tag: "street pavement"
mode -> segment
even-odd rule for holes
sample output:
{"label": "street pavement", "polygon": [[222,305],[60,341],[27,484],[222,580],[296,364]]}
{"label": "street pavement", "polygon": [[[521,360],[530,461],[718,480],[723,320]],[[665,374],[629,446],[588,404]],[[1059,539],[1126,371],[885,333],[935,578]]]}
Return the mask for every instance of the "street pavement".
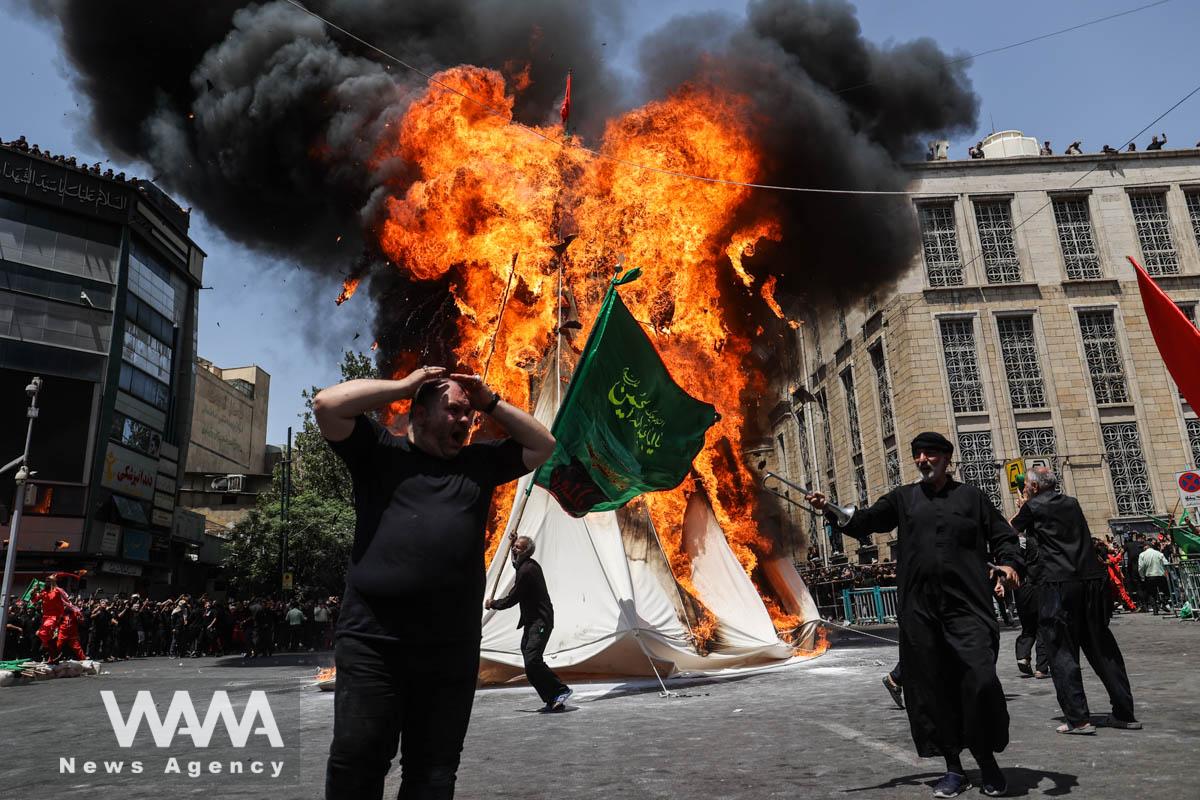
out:
{"label": "street pavement", "polygon": [[[856,633],[840,633],[827,655],[801,663],[720,680],[668,682],[677,696],[661,697],[654,681],[578,684],[567,713],[539,715],[536,695],[525,685],[479,691],[459,773],[458,798],[813,798],[860,800],[928,797],[942,764],[915,757],[904,713],[894,707],[879,682],[897,658],[895,645]],[[333,696],[311,686],[317,666],[330,663],[331,653],[320,653],[260,659],[144,659],[105,665],[104,675],[0,689],[0,729],[5,733],[0,772],[0,798],[63,797],[148,798],[202,796],[214,798],[320,798],[332,722]],[[1012,743],[1000,759],[1009,776],[1012,797],[1067,796],[1099,800],[1200,799],[1195,760],[1200,738],[1200,625],[1145,615],[1117,616],[1112,626],[1125,654],[1143,732],[1102,729],[1093,737],[1055,735],[1059,714],[1051,681],[1019,677],[1011,654],[1016,631],[1004,629],[999,672],[1009,699]],[[148,691],[160,715],[167,714],[176,690],[190,691],[201,730],[213,691],[226,690],[240,720],[252,690],[264,692],[283,747],[271,747],[268,736],[247,731],[247,747],[235,748],[219,724],[206,748],[198,748],[188,733],[168,725],[159,748],[144,724],[128,748],[120,747],[100,692],[111,691],[115,711],[127,719],[137,691]],[[1109,711],[1102,688],[1085,666],[1086,686],[1094,715]],[[395,797],[400,772],[392,769],[384,797]],[[895,627],[864,629],[894,640]],[[229,775],[232,761],[245,772]]]}

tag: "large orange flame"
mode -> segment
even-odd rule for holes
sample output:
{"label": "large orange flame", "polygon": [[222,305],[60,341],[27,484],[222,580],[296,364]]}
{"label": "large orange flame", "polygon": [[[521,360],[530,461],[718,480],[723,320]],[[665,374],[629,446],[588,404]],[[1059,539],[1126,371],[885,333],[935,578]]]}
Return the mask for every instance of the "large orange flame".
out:
{"label": "large orange flame", "polygon": [[[618,262],[643,268],[644,277],[622,289],[623,300],[645,326],[675,380],[689,392],[714,404],[721,415],[684,486],[645,497],[675,576],[691,591],[690,566],[680,544],[687,495],[704,491],[742,566],[752,574],[759,556],[775,549],[752,519],[755,481],[741,460],[746,419],[766,390],[766,380],[750,357],[751,335],[763,313],[784,316],[774,299],[774,279],[765,280],[757,295],[749,295],[754,279],[742,266],[758,240],[781,238],[775,219],[735,220],[748,196],[748,189],[727,183],[698,182],[621,163],[634,162],[666,170],[749,182],[759,176],[762,162],[749,136],[746,101],[722,89],[694,85],[610,121],[600,144],[606,159],[594,159],[568,144],[560,127],[545,127],[541,139],[511,122],[512,97],[498,72],[464,65],[438,74],[437,80],[504,113],[494,113],[436,85],[410,106],[395,136],[379,144],[378,160],[398,157],[418,171],[418,181],[394,187],[378,237],[385,255],[417,280],[448,279],[457,309],[458,357],[463,366],[479,371],[496,341],[488,382],[511,401],[529,408],[531,379],[551,350],[563,304],[588,330]],[[564,335],[566,366],[576,357],[583,338]],[[732,290],[763,312],[752,316],[728,301]],[[579,238],[558,260],[551,246],[570,233]],[[772,603],[768,606],[781,626],[796,624]],[[498,312],[511,274],[511,287],[502,321]],[[564,302],[556,302],[560,273]]]}

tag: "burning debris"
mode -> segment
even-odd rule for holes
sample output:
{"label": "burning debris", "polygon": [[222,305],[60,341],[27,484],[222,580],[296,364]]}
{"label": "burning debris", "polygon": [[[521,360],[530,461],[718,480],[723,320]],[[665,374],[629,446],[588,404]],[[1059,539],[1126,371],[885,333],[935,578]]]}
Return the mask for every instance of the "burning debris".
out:
{"label": "burning debris", "polygon": [[[152,164],[168,188],[190,200],[234,239],[299,259],[314,273],[345,269],[345,244],[361,251],[336,303],[348,301],[366,277],[376,313],[375,349],[382,371],[401,374],[419,363],[452,363],[480,371],[496,345],[488,379],[504,397],[528,406],[533,371],[563,336],[567,366],[576,353],[573,332],[590,327],[607,282],[622,258],[647,273],[624,297],[635,317],[647,324],[674,379],[715,404],[721,416],[684,487],[645,498],[675,575],[687,586],[689,562],[680,542],[687,496],[702,491],[747,574],[777,546],[758,516],[753,477],[738,455],[756,435],[766,380],[750,345],[764,319],[788,321],[784,309],[794,300],[851,302],[901,274],[919,243],[904,198],[753,190],[748,182],[837,189],[900,190],[907,184],[900,159],[917,157],[929,132],[945,134],[973,126],[978,104],[963,70],[927,39],[880,47],[864,40],[849,3],[754,0],[744,20],[709,13],[676,19],[641,42],[639,101],[628,102],[601,61],[600,5],[547,0],[496,7],[497,3],[310,3],[316,12],[435,73],[434,80],[378,62],[374,54],[285,2],[166,3],[158,14],[125,14],[82,0],[32,0],[36,10],[57,20],[81,90],[93,100],[93,129],[104,146]],[[549,42],[570,42],[573,77],[569,99],[562,84],[569,65],[554,57]],[[550,246],[570,234],[578,241],[558,258]],[[560,330],[560,296],[572,307]]]}

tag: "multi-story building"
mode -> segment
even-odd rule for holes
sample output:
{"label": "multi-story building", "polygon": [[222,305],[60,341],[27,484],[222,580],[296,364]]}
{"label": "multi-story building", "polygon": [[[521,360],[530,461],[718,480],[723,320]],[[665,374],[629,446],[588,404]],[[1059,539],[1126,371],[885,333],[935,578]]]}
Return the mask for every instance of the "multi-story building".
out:
{"label": "multi-story building", "polygon": [[[153,184],[49,154],[20,140],[0,146],[0,415],[0,462],[20,454],[24,444],[26,385],[34,374],[44,378],[29,465],[35,471],[17,544],[17,587],[51,569],[86,570],[86,590],[169,592],[180,560],[201,543],[176,534],[176,495],[181,463],[186,459],[192,413],[197,306],[205,254],[188,238],[189,215]],[[11,472],[0,480],[0,502],[11,503]],[[8,539],[8,513],[0,532]]]}
{"label": "multi-story building", "polygon": [[257,366],[221,368],[204,359],[199,359],[190,446],[179,503],[204,515],[209,529],[222,532],[231,527],[254,505],[257,495],[271,484],[273,468],[280,456],[279,448],[266,444],[270,375]]}
{"label": "multi-story building", "polygon": [[[942,431],[954,442],[957,477],[980,486],[1007,516],[1016,510],[1001,464],[1007,459],[1043,460],[1059,472],[1065,492],[1079,497],[1095,536],[1149,528],[1146,514],[1170,514],[1177,501],[1174,474],[1200,462],[1200,420],[1178,393],[1156,350],[1127,255],[1136,257],[1194,323],[1200,298],[1200,149],[1063,156],[1003,155],[1003,147],[1021,135],[1006,131],[987,144],[988,158],[912,165],[911,214],[923,246],[902,278],[851,308],[818,310],[797,333],[795,357],[780,360],[779,386],[790,386],[771,414],[775,444],[771,462],[796,483],[812,483],[846,504],[867,504],[895,485],[917,479],[908,443],[920,430]],[[892,534],[881,534],[867,549],[834,535],[829,549],[862,561],[889,557]],[[792,525],[823,543],[826,535],[806,514],[792,508]]]}

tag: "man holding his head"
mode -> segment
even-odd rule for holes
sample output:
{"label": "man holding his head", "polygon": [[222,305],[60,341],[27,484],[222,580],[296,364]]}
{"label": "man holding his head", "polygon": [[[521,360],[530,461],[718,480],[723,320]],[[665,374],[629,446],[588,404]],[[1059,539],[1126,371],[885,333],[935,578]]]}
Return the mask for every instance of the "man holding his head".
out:
{"label": "man holding his head", "polygon": [[1113,707],[1106,724],[1120,729],[1141,729],[1141,723],[1136,720],[1131,689],[1122,654],[1109,627],[1111,609],[1105,579],[1105,570],[1094,552],[1089,526],[1077,500],[1060,492],[1056,475],[1046,467],[1035,467],[1026,478],[1026,500],[1012,523],[1017,529],[1036,539],[1042,562],[1040,620],[1047,634],[1051,674],[1060,706],[1067,721],[1056,730],[1064,734],[1095,734],[1084,689],[1079,658],[1080,648],[1104,685]]}
{"label": "man holding his head", "polygon": [[[401,380],[352,380],[321,391],[314,400],[314,415],[324,437],[349,468],[354,488],[356,527],[343,603],[335,636],[336,689],[334,730],[327,767],[326,798],[381,798],[386,774],[399,745],[401,757],[401,798],[451,799],[477,681],[484,582],[485,525],[494,489],[542,465],[551,455],[556,442],[548,430],[527,413],[505,402],[475,375],[449,374],[443,367],[422,367]],[[404,398],[413,400],[408,434],[398,438],[366,414]],[[476,411],[489,414],[511,438],[466,444]]]}
{"label": "man holding his head", "polygon": [[490,610],[501,610],[520,604],[518,627],[524,629],[521,646],[526,676],[545,704],[544,711],[562,711],[573,691],[564,684],[544,661],[544,653],[554,626],[554,611],[540,564],[532,558],[535,548],[534,540],[525,536],[517,537],[515,530],[509,535],[513,542],[511,553],[516,576],[512,589],[505,597],[487,602],[486,607]]}
{"label": "man holding his head", "polygon": [[[994,756],[1007,747],[1009,722],[1005,697],[995,669],[999,646],[999,631],[991,599],[1001,580],[1014,587],[1025,570],[1016,533],[983,492],[971,484],[959,483],[946,473],[954,447],[941,433],[924,432],[911,442],[912,457],[921,477],[918,482],[893,489],[868,508],[856,510],[841,532],[865,541],[872,534],[897,529],[898,560],[897,571],[900,660],[904,673],[904,696],[911,734],[920,756],[945,758],[947,772],[934,786],[934,798],[957,797],[971,787],[961,761],[961,751],[968,748],[981,768],[982,791],[990,797],[1006,793],[1007,781]],[[827,501],[823,494],[813,493],[806,497],[815,508],[823,510]],[[838,520],[827,510],[826,515],[835,526]]]}

